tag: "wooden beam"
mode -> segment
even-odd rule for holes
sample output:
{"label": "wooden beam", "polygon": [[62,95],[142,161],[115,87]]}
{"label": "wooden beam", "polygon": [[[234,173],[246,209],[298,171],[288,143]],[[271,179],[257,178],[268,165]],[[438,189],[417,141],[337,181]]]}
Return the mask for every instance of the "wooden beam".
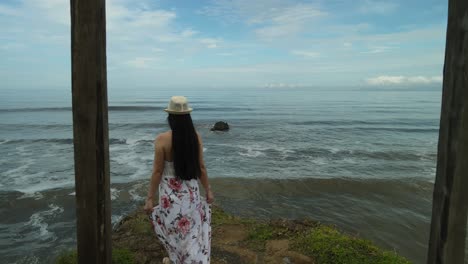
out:
{"label": "wooden beam", "polygon": [[468,196],[468,71],[468,0],[449,0],[444,73],[441,118],[440,125],[436,179],[433,196],[433,205],[431,231],[427,264],[463,264],[465,255],[465,240],[467,224]]}
{"label": "wooden beam", "polygon": [[106,35],[105,12],[105,0],[71,0],[71,34],[72,68],[72,92],[74,145],[77,233],[78,263],[83,264],[96,263],[111,264],[111,245],[110,194],[108,124],[107,84],[106,69]]}

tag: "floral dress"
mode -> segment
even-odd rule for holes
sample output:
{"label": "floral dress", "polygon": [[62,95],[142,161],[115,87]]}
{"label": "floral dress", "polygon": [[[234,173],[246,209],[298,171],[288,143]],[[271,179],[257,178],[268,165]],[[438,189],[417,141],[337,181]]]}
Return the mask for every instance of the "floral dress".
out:
{"label": "floral dress", "polygon": [[165,165],[163,175],[159,187],[159,204],[154,207],[151,215],[153,228],[157,236],[166,249],[172,262],[178,264],[201,264],[210,263],[211,233],[211,206],[201,199],[199,190],[198,181],[194,179],[188,181],[180,180],[175,177],[174,168],[172,162],[165,161]]}

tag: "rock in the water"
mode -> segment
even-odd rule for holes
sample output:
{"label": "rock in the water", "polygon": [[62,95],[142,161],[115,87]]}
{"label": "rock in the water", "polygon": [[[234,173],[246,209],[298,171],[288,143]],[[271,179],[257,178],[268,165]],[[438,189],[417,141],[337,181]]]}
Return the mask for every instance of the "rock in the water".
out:
{"label": "rock in the water", "polygon": [[211,131],[225,131],[229,130],[229,126],[228,123],[221,121],[217,122],[216,122],[214,126],[211,129]]}

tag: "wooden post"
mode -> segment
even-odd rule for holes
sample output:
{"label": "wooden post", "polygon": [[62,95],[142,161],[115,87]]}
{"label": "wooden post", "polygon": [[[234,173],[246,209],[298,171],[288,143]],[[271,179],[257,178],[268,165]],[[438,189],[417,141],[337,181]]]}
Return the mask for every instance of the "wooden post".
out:
{"label": "wooden post", "polygon": [[72,92],[74,145],[77,233],[78,264],[111,264],[111,245],[110,194],[108,124],[107,86],[106,71],[106,35],[105,12],[105,0],[71,0],[71,39],[72,61]]}
{"label": "wooden post", "polygon": [[468,61],[468,0],[449,0],[448,19],[444,71],[442,105],[439,138],[437,168],[433,199],[433,205],[430,242],[429,240],[428,264],[463,264],[465,255],[465,240],[467,224],[468,196]]}

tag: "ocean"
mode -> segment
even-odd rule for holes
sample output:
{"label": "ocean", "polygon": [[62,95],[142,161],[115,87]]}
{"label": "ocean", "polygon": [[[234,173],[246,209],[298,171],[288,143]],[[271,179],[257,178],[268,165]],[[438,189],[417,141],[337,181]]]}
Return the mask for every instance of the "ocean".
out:
{"label": "ocean", "polygon": [[[164,110],[171,95],[186,95],[194,109],[192,116],[196,127],[203,137],[205,162],[218,205],[228,212],[245,217],[266,218],[310,218],[336,226],[345,231],[371,240],[381,247],[395,251],[416,263],[425,263],[431,213],[432,192],[435,175],[441,96],[441,87],[365,87],[256,88],[246,89],[209,88],[205,89],[146,89],[109,90],[109,124],[112,206],[112,220],[114,224],[124,215],[140,207],[144,199],[151,172],[153,153],[153,140],[158,133],[169,130]],[[51,263],[56,254],[74,246],[76,242],[75,227],[73,147],[72,130],[71,89],[2,90],[0,98],[0,247],[1,263]],[[210,128],[217,121],[227,121],[232,128],[227,132],[211,132]]]}

